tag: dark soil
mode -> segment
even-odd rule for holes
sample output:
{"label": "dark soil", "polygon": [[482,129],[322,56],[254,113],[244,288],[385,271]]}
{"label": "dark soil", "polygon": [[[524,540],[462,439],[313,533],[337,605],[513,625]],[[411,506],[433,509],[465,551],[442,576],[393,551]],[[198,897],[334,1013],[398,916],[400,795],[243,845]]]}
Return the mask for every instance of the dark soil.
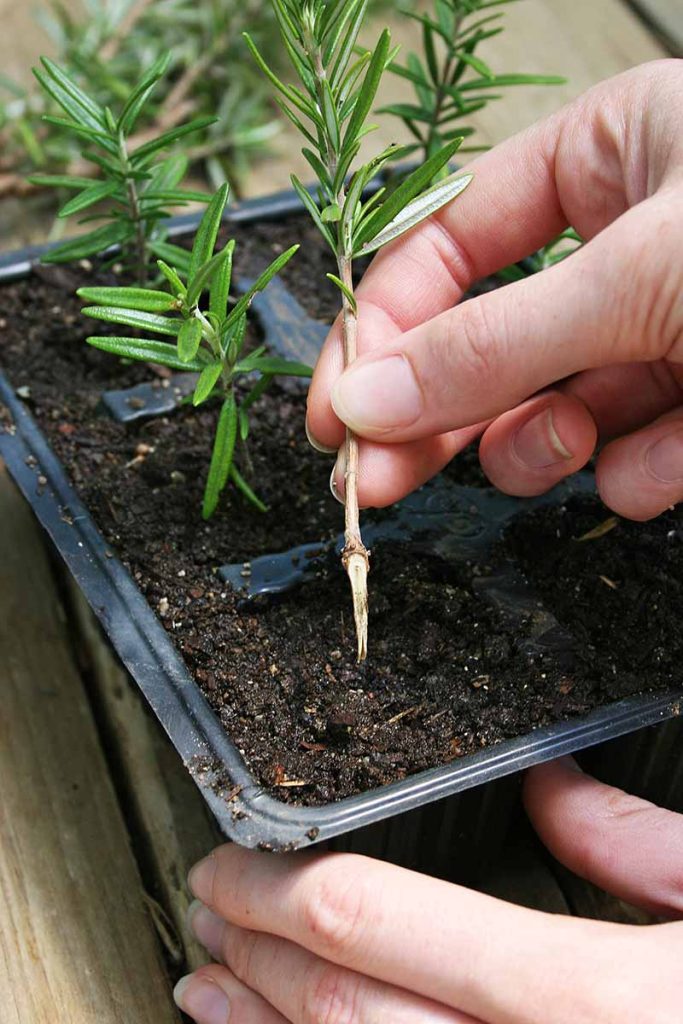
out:
{"label": "dark soil", "polygon": [[[579,671],[603,686],[616,697],[641,691],[645,680],[680,686],[683,649],[683,631],[680,627],[679,611],[683,604],[683,505],[646,524],[615,519],[596,497],[576,497],[566,504],[526,515],[511,526],[506,537],[506,547],[518,560],[528,580],[545,605],[573,636]],[[602,536],[581,540],[598,525],[609,528]]]}
{"label": "dark soil", "polygon": [[[515,558],[544,602],[574,637],[572,672],[549,655],[525,655],[526,625],[509,621],[476,592],[473,582],[490,571],[489,565],[450,565],[433,556],[418,557],[402,546],[379,546],[373,555],[369,662],[356,666],[348,586],[336,562],[319,580],[278,599],[245,608],[214,573],[218,566],[336,535],[342,524],[341,509],[328,492],[330,461],[312,452],[304,436],[305,389],[298,381],[279,384],[254,409],[249,451],[253,486],[269,505],[269,514],[259,515],[234,492],[227,492],[213,521],[204,524],[199,512],[216,411],[182,409],[170,416],[121,426],[101,412],[100,392],[150,379],[150,367],[124,365],[82,343],[93,327],[80,317],[76,286],[113,276],[71,267],[38,271],[28,280],[2,288],[0,362],[36,416],[106,538],[131,571],[254,774],[281,799],[317,803],[337,799],[449,761],[496,742],[588,710],[626,694],[680,684],[681,634],[678,618],[683,574],[683,531],[679,512],[645,525],[623,523],[600,539],[579,543],[574,539],[609,516],[596,499],[582,500],[520,517],[492,561]],[[311,316],[331,320],[338,295],[321,277],[321,247],[307,220],[293,217],[286,230],[273,223],[237,228],[238,274],[253,274],[294,239],[304,242],[298,258],[284,271],[287,283]],[[447,473],[459,482],[485,487],[474,449],[455,460]]]}

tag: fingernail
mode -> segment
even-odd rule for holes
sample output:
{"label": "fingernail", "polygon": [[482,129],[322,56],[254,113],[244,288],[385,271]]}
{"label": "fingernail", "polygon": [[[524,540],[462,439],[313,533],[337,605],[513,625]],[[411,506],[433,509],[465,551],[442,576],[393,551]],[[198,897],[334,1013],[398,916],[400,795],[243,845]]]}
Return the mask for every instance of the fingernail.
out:
{"label": "fingernail", "polygon": [[305,431],[309,443],[317,452],[328,455],[334,454],[337,450],[335,447],[328,447],[320,443],[311,432],[308,421],[308,416],[305,421]]}
{"label": "fingernail", "polygon": [[334,387],[331,396],[332,405],[339,418],[354,430],[361,433],[365,430],[384,431],[409,426],[419,418],[423,409],[423,400],[421,392],[410,364],[403,356],[396,355],[381,359],[356,368],[352,367],[341,376]]}
{"label": "fingernail", "polygon": [[196,898],[207,904],[211,902],[214,878],[217,866],[216,860],[213,853],[196,864],[191,870],[188,877],[188,884],[191,891]]}
{"label": "fingernail", "polygon": [[329,482],[330,490],[333,496],[340,504],[345,505],[345,502],[338,485],[337,480],[343,481],[345,472],[345,453],[343,448],[340,449],[334,466],[331,473]]}
{"label": "fingernail", "polygon": [[197,1024],[227,1024],[230,1017],[230,1003],[228,997],[218,985],[210,978],[203,976],[190,975],[181,979],[175,987],[173,995],[177,1006],[195,1020]]}
{"label": "fingernail", "polygon": [[199,900],[194,900],[188,909],[187,916],[189,927],[199,942],[215,960],[221,959],[224,924],[222,919],[213,913]]}
{"label": "fingernail", "polygon": [[533,469],[547,468],[572,459],[573,455],[566,447],[559,436],[555,427],[551,408],[547,408],[537,414],[519,428],[513,438],[512,444],[513,450],[519,460],[527,467]]}
{"label": "fingernail", "polygon": [[660,481],[666,483],[679,482],[683,480],[683,430],[677,430],[656,442],[649,450],[646,456],[646,464],[651,474]]}

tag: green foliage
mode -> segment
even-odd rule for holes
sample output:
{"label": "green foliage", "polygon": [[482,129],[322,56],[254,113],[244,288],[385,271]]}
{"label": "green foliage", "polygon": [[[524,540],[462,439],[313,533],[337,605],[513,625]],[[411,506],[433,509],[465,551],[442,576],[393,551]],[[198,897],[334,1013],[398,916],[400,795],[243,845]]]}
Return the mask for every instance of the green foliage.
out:
{"label": "green foliage", "polygon": [[[351,365],[357,356],[358,311],[353,288],[352,266],[354,258],[371,252],[408,231],[456,197],[468,184],[472,175],[451,176],[430,188],[433,179],[440,176],[462,140],[453,138],[390,192],[379,188],[369,197],[367,187],[383,168],[402,153],[400,147],[392,145],[367,162],[356,166],[362,139],[373,129],[368,121],[383,74],[395,59],[388,30],[384,30],[372,51],[357,50],[358,36],[368,8],[368,0],[272,0],[284,46],[299,84],[286,84],[266,61],[250,36],[245,36],[253,57],[277,93],[281,109],[299,130],[307,144],[302,150],[319,184],[315,200],[296,177],[291,177],[295,189],[336,259],[338,275],[328,275],[341,291],[345,366]],[[345,441],[346,472],[345,489],[345,543],[341,558],[351,583],[359,662],[367,656],[369,553],[361,538],[357,484],[359,451],[357,438],[347,429]]]}
{"label": "green foliage", "polygon": [[[392,104],[384,107],[380,112],[393,114],[403,122],[416,141],[405,150],[410,153],[421,152],[426,160],[456,137],[470,138],[476,130],[466,120],[493,101],[503,98],[505,92],[510,86],[561,84],[566,80],[557,76],[525,74],[496,74],[480,56],[479,49],[483,43],[501,33],[503,14],[495,10],[515,0],[433,0],[433,9],[428,13],[405,11],[406,15],[420,23],[422,36],[422,54],[410,53],[404,65],[392,60],[390,70],[413,84],[416,102]],[[467,145],[462,151],[482,149],[487,147]]]}
{"label": "green foliage", "polygon": [[[79,140],[83,160],[95,165],[103,177],[98,181],[65,175],[36,175],[31,180],[36,184],[76,190],[76,195],[62,207],[58,215],[63,218],[90,211],[80,222],[105,221],[91,231],[54,249],[44,258],[44,262],[61,263],[102,253],[115,244],[121,246],[126,256],[133,256],[138,278],[143,284],[146,278],[151,244],[161,236],[163,221],[171,215],[172,208],[185,205],[190,201],[206,201],[208,196],[178,187],[187,170],[187,160],[182,154],[161,159],[159,155],[180,139],[206,126],[208,118],[201,118],[152,138],[130,151],[129,140],[149,98],[167,70],[169,59],[164,56],[155,63],[127,97],[118,117],[85,92],[58,65],[46,58],[33,72],[41,86],[67,116],[47,118],[50,122],[69,132]],[[99,211],[92,215],[93,206]]]}
{"label": "green foliage", "polygon": [[[425,190],[432,179],[444,169],[462,141],[456,137],[432,155],[425,167],[409,175],[391,196],[381,191],[369,199],[364,196],[367,185],[387,164],[406,151],[394,145],[354,170],[362,139],[373,127],[367,123],[382,75],[395,59],[388,30],[383,31],[373,51],[356,51],[358,36],[366,14],[369,0],[272,0],[284,45],[300,85],[285,84],[267,62],[250,36],[245,37],[256,61],[277,92],[279,105],[309,143],[302,151],[318,180],[317,203],[295,176],[292,183],[322,235],[341,264],[377,248],[414,226],[458,194],[470,180],[471,175],[449,178],[438,193]],[[350,302],[345,274],[340,272],[344,298]]]}
{"label": "green foliage", "polygon": [[564,260],[583,245],[583,239],[573,228],[569,228],[547,245],[518,264],[514,264],[500,271],[496,276],[509,283],[525,279]]}
{"label": "green foliage", "polygon": [[[185,253],[183,267],[172,267],[160,259],[158,266],[170,290],[118,287],[81,288],[77,294],[88,303],[83,314],[104,322],[174,339],[173,343],[155,338],[98,336],[87,339],[90,345],[123,358],[162,364],[174,370],[193,371],[199,373],[192,400],[195,407],[215,398],[222,402],[203,503],[204,519],[214,514],[221,493],[230,479],[257,508],[265,508],[235,466],[235,450],[238,439],[245,443],[248,433],[248,409],[278,375],[310,377],[310,367],[268,355],[263,346],[245,355],[243,351],[246,338],[248,310],[253,299],[287,263],[299,247],[295,245],[278,257],[234,305],[229,298],[235,241],[215,253],[218,234],[230,190],[226,184],[213,196],[196,234],[191,253]],[[240,400],[236,393],[235,380],[246,375],[251,387]]]}
{"label": "green foliage", "polygon": [[[192,166],[216,186],[228,179],[238,191],[254,157],[263,153],[279,127],[271,111],[267,87],[250,62],[244,60],[241,32],[247,27],[256,32],[260,43],[277,58],[277,24],[266,0],[129,0],[81,0],[82,13],[74,16],[61,0],[50,0],[49,15],[43,19],[52,39],[56,60],[85,91],[103,104],[126,99],[140,78],[141,70],[152,66],[161,55],[170,54],[168,73],[146,105],[139,123],[139,131],[160,131],[190,117],[216,117],[181,146]],[[0,75],[0,134],[5,162],[21,174],[45,168],[69,169],[80,156],[73,140],[42,121],[42,115],[56,113],[55,104],[42,93],[26,89]]]}

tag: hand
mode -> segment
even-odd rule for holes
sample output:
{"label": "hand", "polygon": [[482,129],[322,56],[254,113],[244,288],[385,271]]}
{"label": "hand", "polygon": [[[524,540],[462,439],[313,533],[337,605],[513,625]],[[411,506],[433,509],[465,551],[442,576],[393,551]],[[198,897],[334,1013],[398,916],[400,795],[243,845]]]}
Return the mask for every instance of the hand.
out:
{"label": "hand", "polygon": [[[321,356],[310,390],[307,429],[316,446],[336,450],[343,443],[343,421],[361,436],[359,495],[363,506],[382,506],[395,502],[438,471],[471,440],[482,433],[480,456],[484,471],[499,488],[515,495],[538,495],[588,462],[598,439],[606,443],[597,460],[597,484],[604,502],[620,515],[644,521],[683,499],[683,109],[683,64],[672,60],[645,65],[601,84],[553,116],[473,161],[474,181],[450,206],[378,255],[357,291],[360,313],[360,359],[343,375],[339,324],[334,327]],[[545,245],[570,223],[589,244],[551,270],[454,307],[469,285]],[[335,470],[336,490],[343,493],[343,465]]]}
{"label": "hand", "polygon": [[[202,968],[176,987],[177,1002],[200,1024],[522,1024],[673,1024],[681,1020],[680,976],[683,959],[683,922],[639,927],[568,918],[534,911],[376,861],[346,854],[301,854],[273,856],[224,845],[193,869],[189,881],[197,900],[190,912],[196,936],[221,964]],[[530,771],[526,781],[526,805],[535,827],[552,852],[574,871],[632,902],[668,917],[683,916],[683,818],[591,780],[569,758]]]}

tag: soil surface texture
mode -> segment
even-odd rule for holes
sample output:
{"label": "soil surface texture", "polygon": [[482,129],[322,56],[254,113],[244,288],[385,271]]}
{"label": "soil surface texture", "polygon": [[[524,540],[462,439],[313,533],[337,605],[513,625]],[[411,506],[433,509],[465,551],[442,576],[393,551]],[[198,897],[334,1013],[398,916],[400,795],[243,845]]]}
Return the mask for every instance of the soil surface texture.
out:
{"label": "soil surface texture", "polygon": [[[483,563],[448,563],[433,554],[415,555],[406,544],[378,544],[372,559],[369,660],[357,666],[348,584],[336,560],[314,581],[280,597],[246,604],[215,575],[219,566],[335,536],[343,526],[342,511],[327,489],[331,461],[311,450],[304,435],[305,385],[293,380],[275,385],[252,411],[248,454],[240,452],[241,468],[270,510],[260,515],[234,489],[226,491],[214,520],[204,524],[199,513],[217,412],[214,407],[182,408],[167,416],[122,425],[109,418],[100,403],[101,392],[153,379],[156,371],[145,365],[128,366],[83,344],[99,326],[82,318],[74,289],[85,284],[121,282],[111,270],[38,267],[29,279],[0,289],[0,364],[42,427],[107,540],[133,574],[219,718],[260,782],[279,799],[318,805],[381,785],[634,693],[680,686],[683,640],[679,617],[683,593],[683,524],[680,508],[644,525],[621,522],[593,539],[578,540],[611,516],[596,498],[582,497],[519,516]],[[236,273],[251,276],[293,241],[302,241],[300,253],[285,270],[284,280],[310,315],[329,323],[335,314],[339,294],[323,277],[325,258],[315,232],[303,217],[294,217],[284,226],[269,222],[230,229],[237,242]],[[570,638],[561,658],[550,649],[528,653],[535,613],[511,617],[492,605],[482,592],[481,581],[513,563]],[[487,487],[473,448],[454,460],[446,474],[469,486]],[[260,341],[254,324],[250,343]],[[159,388],[168,383],[157,370]]]}

